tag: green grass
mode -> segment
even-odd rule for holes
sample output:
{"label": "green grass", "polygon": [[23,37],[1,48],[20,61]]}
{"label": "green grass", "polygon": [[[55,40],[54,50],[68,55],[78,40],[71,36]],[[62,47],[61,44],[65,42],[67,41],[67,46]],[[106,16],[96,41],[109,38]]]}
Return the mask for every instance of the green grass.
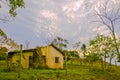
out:
{"label": "green grass", "polygon": [[95,66],[90,69],[88,64],[86,64],[80,65],[75,62],[76,63],[71,65],[68,61],[67,69],[68,67],[67,72],[67,76],[64,69],[62,70],[45,69],[26,69],[19,73],[21,74],[19,76],[18,72],[11,72],[7,71],[7,69],[4,64],[5,64],[4,60],[3,62],[0,62],[0,80],[120,80],[120,67],[115,66],[111,66],[111,68],[105,68],[107,69],[103,72],[101,69],[101,65],[97,63],[96,63],[93,65]]}

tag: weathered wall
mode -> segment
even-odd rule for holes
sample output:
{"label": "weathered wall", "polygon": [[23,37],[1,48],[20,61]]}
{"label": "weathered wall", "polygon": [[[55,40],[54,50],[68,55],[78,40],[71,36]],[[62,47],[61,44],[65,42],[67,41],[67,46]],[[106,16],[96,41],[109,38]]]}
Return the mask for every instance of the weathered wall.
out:
{"label": "weathered wall", "polygon": [[[46,66],[49,68],[54,68],[52,69],[59,68],[63,68],[63,55],[57,50],[53,47],[51,46],[45,46],[47,47],[43,47],[41,48],[42,52],[42,55],[46,56]],[[55,57],[59,57],[59,63],[55,63]]]}
{"label": "weathered wall", "polygon": [[[42,56],[46,56],[46,62],[45,63],[41,63],[41,66],[44,67],[56,69],[57,68],[63,68],[63,56],[57,49],[50,45],[45,47],[40,47],[42,48],[38,51],[42,53],[40,53],[41,58]],[[30,52],[23,52],[24,57],[22,57],[22,61],[21,61],[23,68],[29,68],[29,56],[33,56],[33,52],[32,51]],[[16,63],[16,61],[20,59],[18,55],[16,55],[12,57],[12,62],[11,60],[12,63]],[[55,57],[59,57],[59,62],[57,63],[55,63]]]}
{"label": "weathered wall", "polygon": [[[49,46],[49,56],[50,56],[48,64],[50,68],[63,68],[63,55],[57,50],[53,47],[51,46]],[[55,63],[55,57],[59,57],[59,62],[57,63]]]}
{"label": "weathered wall", "polygon": [[[33,52],[24,52],[22,53],[23,55],[21,59],[23,61],[21,61],[23,69],[24,68],[29,68],[29,56],[32,56],[33,54]],[[15,55],[12,57],[12,61],[11,61],[14,65],[14,63],[17,64],[19,64],[16,62],[20,60],[20,59],[19,55]]]}

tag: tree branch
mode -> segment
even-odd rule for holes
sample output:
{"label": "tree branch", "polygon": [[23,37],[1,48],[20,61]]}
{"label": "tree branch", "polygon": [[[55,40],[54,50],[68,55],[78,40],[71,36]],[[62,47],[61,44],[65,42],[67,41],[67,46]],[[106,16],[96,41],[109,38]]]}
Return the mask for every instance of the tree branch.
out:
{"label": "tree branch", "polygon": [[[106,23],[103,18],[101,14],[96,14],[100,19],[104,25],[106,25],[112,32],[112,30],[111,26]],[[109,20],[108,17],[107,19]]]}

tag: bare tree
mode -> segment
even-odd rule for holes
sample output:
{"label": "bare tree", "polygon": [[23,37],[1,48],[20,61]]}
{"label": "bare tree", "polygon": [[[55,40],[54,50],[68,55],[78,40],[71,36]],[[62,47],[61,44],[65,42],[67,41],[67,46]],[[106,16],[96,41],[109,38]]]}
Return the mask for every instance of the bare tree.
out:
{"label": "bare tree", "polygon": [[79,41],[73,44],[73,49],[77,50],[80,46],[81,42]]}
{"label": "bare tree", "polygon": [[28,49],[29,47],[30,43],[27,39],[25,42],[25,49]]}
{"label": "bare tree", "polygon": [[7,47],[9,50],[12,49],[18,49],[19,47],[19,46],[13,39],[6,37],[0,37],[0,45],[7,45]]}
{"label": "bare tree", "polygon": [[114,7],[112,1],[108,0],[105,0],[105,1],[104,5],[103,3],[99,5],[99,9],[95,9],[95,16],[96,16],[100,19],[97,21],[101,23],[108,28],[114,41],[116,50],[117,51],[118,59],[120,59],[120,54],[119,49],[117,43],[117,41],[115,31],[116,26],[117,27],[120,20],[120,4],[119,6],[120,2],[119,4],[117,3],[115,3]]}

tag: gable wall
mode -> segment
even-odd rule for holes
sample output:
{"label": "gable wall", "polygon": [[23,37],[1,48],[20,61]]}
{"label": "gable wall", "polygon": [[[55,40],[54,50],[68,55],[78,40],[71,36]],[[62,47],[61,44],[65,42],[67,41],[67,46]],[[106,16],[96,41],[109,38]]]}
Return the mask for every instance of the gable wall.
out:
{"label": "gable wall", "polygon": [[[49,67],[52,68],[63,68],[63,56],[58,50],[51,46],[49,46],[49,50],[50,48],[49,53],[49,58],[50,56],[49,61]],[[57,63],[55,63],[55,57],[59,57],[59,62]]]}

